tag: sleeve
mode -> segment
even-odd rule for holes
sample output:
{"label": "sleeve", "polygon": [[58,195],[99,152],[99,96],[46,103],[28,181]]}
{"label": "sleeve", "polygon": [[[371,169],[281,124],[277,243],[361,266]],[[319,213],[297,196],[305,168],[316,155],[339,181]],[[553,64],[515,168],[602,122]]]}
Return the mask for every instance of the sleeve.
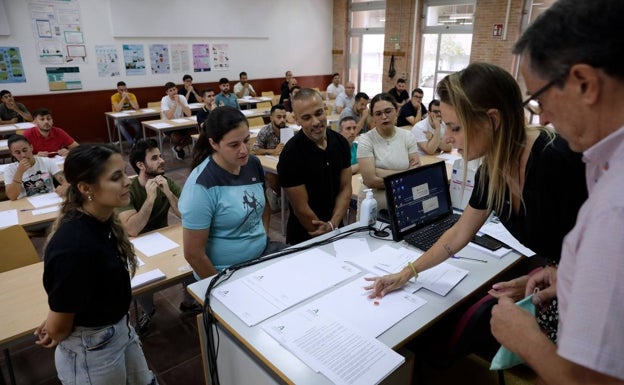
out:
{"label": "sleeve", "polygon": [[178,198],[180,198],[181,192],[181,187],[173,180],[169,178],[167,178],[168,183],[170,191]]}
{"label": "sleeve", "polygon": [[408,132],[400,128],[395,129],[405,131],[405,135],[406,147],[409,155],[410,154],[419,153],[418,147],[418,143],[415,136]]}
{"label": "sleeve", "polygon": [[288,141],[281,154],[277,166],[277,170],[281,185],[284,187],[293,187],[303,185],[305,184],[305,173],[300,171],[305,169],[302,164],[303,158],[298,152],[302,152],[295,146],[301,142],[295,139],[297,135],[303,135],[300,131],[295,137]]}
{"label": "sleeve", "polygon": [[252,147],[252,150],[257,150],[262,148],[262,149],[266,148],[266,138],[267,136],[265,131],[263,127],[259,132],[256,138]]}
{"label": "sleeve", "polygon": [[43,164],[46,170],[53,176],[62,171],[56,163],[54,159],[52,158],[39,157],[39,159],[43,161]]}
{"label": "sleeve", "polygon": [[422,126],[422,125],[418,124],[421,122],[415,124],[410,132],[414,135],[412,135],[415,139],[416,143],[425,142],[427,142],[427,138]]}
{"label": "sleeve", "polygon": [[161,118],[164,119],[166,118],[165,113],[167,111],[170,109],[169,104],[167,99],[168,97],[166,96],[161,99]]}
{"label": "sleeve", "polygon": [[75,141],[67,132],[62,129],[58,128],[58,133],[61,138],[62,142],[62,146],[68,146],[75,142]]}
{"label": "sleeve", "polygon": [[234,93],[237,93],[241,91],[243,87],[243,85],[239,82],[234,85],[234,90],[233,88]]}
{"label": "sleeve", "polygon": [[358,143],[357,154],[357,159],[364,158],[374,158],[375,154],[374,153],[374,148],[368,134],[366,134],[361,136]]}
{"label": "sleeve", "polygon": [[343,107],[344,109],[345,103],[345,95],[341,93],[336,99],[335,103],[335,107]]}
{"label": "sleeve", "polygon": [[186,91],[184,87],[180,87],[182,88],[178,89],[178,95],[186,96],[184,95],[186,95]]}
{"label": "sleeve", "polygon": [[184,228],[195,230],[203,230],[210,229],[212,223],[212,219],[218,204],[217,188],[212,188],[208,189],[201,185],[193,181],[192,183],[186,183],[181,194],[178,204],[178,208],[182,216],[182,224]]}
{"label": "sleeve", "polygon": [[129,93],[129,97],[131,100],[132,101],[136,102],[138,104],[137,98],[136,97],[133,93]]}
{"label": "sleeve", "polygon": [[30,113],[27,108],[26,108],[24,104],[20,103],[16,103],[17,107],[23,112],[26,113]]}
{"label": "sleeve", "polygon": [[250,91],[255,93],[256,92],[252,85],[250,83],[249,85]]}
{"label": "sleeve", "polygon": [[[475,187],[472,192],[469,202],[469,205],[473,208],[481,210],[487,210],[487,202],[488,188],[487,186],[489,179],[486,174],[482,172],[483,170],[483,166],[480,166],[477,170],[475,177]],[[483,178],[483,181],[480,179]]]}
{"label": "sleeve", "polygon": [[12,164],[7,165],[4,171],[4,182],[5,184],[9,184],[13,183],[13,180],[17,169],[18,163],[16,162],[10,163]]}
{"label": "sleeve", "polygon": [[114,105],[118,104],[120,101],[120,94],[118,93],[116,93],[111,96],[111,108]]}
{"label": "sleeve", "polygon": [[189,107],[188,102],[185,96],[184,95],[180,95],[179,97],[181,101],[183,106],[188,107]]}

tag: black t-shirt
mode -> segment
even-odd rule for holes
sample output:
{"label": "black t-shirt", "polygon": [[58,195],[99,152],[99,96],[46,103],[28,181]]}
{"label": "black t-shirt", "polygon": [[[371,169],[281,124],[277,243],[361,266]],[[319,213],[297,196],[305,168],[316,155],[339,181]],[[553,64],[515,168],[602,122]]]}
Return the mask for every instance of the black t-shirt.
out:
{"label": "black t-shirt", "polygon": [[[337,197],[340,190],[340,177],[343,169],[350,168],[350,146],[343,136],[327,128],[327,146],[325,150],[321,149],[301,131],[288,141],[281,154],[277,169],[280,180],[280,184],[284,187],[292,187],[305,185],[308,196],[308,204],[320,220],[327,221],[331,219]],[[287,243],[296,244],[311,238],[308,233],[295,216],[294,211],[291,206],[287,227]]]}
{"label": "black t-shirt", "polygon": [[128,311],[131,300],[130,276],[127,267],[119,257],[116,247],[116,239],[111,229],[111,221],[103,222],[81,212],[75,211],[68,214],[67,219],[59,227],[45,249],[43,283],[48,296],[48,301],[51,311],[76,314],[74,322],[76,326],[97,327],[117,323]]}
{"label": "black t-shirt", "polygon": [[290,90],[289,87],[289,83],[288,81],[284,81],[281,85],[280,90],[280,96],[279,103],[282,105],[285,99],[289,99]]}
{"label": "black t-shirt", "polygon": [[403,90],[399,93],[395,86],[387,92],[394,97],[395,101],[399,104],[403,104],[402,103],[410,98],[409,93],[405,90]]}
{"label": "black t-shirt", "polygon": [[[412,116],[416,116],[417,112],[415,108],[411,102],[406,102],[400,109],[399,114],[397,120],[397,126],[400,127],[404,126],[413,125],[405,118]],[[427,112],[426,107],[421,102],[421,116],[424,116]]]}
{"label": "black t-shirt", "polygon": [[207,106],[204,105],[201,109],[197,111],[197,113],[196,117],[198,125],[201,127],[201,126],[208,117],[210,113],[210,110],[208,110]]}
{"label": "black t-shirt", "polygon": [[[525,172],[525,183],[522,191],[524,204],[516,215],[511,208],[510,202],[506,201],[502,213],[497,213],[501,221],[514,237],[541,256],[557,262],[560,260],[563,238],[574,226],[579,209],[588,196],[585,179],[585,166],[581,159],[581,154],[572,152],[565,140],[557,136],[551,144],[547,135],[543,131],[536,140],[531,150]],[[478,188],[482,167],[476,174],[477,183],[469,202],[470,206],[477,209],[487,209],[487,175],[483,175],[485,188],[482,194]]]}
{"label": "black t-shirt", "polygon": [[[187,103],[197,103],[198,101],[194,93],[192,91],[189,95],[189,96],[187,99]],[[178,94],[186,97],[187,91],[184,87],[183,87],[179,89]]]}

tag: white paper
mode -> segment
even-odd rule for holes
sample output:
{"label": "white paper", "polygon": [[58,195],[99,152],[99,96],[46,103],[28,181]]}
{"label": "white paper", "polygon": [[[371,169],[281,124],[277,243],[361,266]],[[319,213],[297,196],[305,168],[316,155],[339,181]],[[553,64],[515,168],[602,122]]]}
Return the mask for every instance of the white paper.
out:
{"label": "white paper", "polygon": [[166,278],[165,274],[159,269],[155,269],[144,273],[135,275],[131,281],[131,288],[134,289],[162,279]]}
{"label": "white paper", "polygon": [[352,265],[339,261],[328,253],[315,249],[311,249],[263,268],[237,280],[220,285],[212,291],[212,295],[221,302],[249,326],[252,326],[347,279],[361,272]]}
{"label": "white paper", "polygon": [[13,210],[8,210],[0,211],[0,228],[3,228],[18,224],[18,213],[16,209],[11,209]]}
{"label": "white paper", "polygon": [[52,206],[39,209],[32,210],[32,214],[33,216],[45,214],[53,212],[58,211],[60,210],[60,206],[56,205],[57,206]]}
{"label": "white paper", "polygon": [[178,119],[173,119],[170,121],[177,123],[187,123],[190,121],[186,118],[176,118]]}
{"label": "white paper", "polygon": [[280,130],[280,143],[287,143],[294,135],[294,129],[290,127],[286,126],[288,127],[282,128]]}
{"label": "white paper", "polygon": [[155,123],[151,124],[152,127],[158,129],[169,128],[174,126],[170,124],[165,122],[157,122],[159,123]]}
{"label": "white paper", "polygon": [[193,115],[187,118],[188,121],[195,121],[196,123],[197,119],[197,116],[195,115]]}
{"label": "white paper", "polygon": [[20,123],[15,123],[15,126],[20,129],[26,129],[31,128],[35,126],[33,123],[29,122],[22,122]]}
{"label": "white paper", "polygon": [[249,109],[247,110],[241,110],[242,113],[246,116],[248,116],[256,113],[256,111]]}
{"label": "white paper", "polygon": [[131,115],[131,113],[123,112],[119,112],[117,113],[111,113],[110,115],[117,118],[118,117],[123,117]]}
{"label": "white paper", "polygon": [[140,267],[144,265],[145,263],[137,256],[135,256],[137,261],[137,267]]}
{"label": "white paper", "polygon": [[361,255],[366,255],[370,254],[370,249],[367,241],[363,238],[343,238],[332,243],[335,251],[336,258],[346,261],[356,258]]}
{"label": "white paper", "polygon": [[374,338],[364,336],[359,332],[330,317],[303,311],[297,311],[282,316],[264,326],[264,330],[281,344],[314,370],[320,372],[335,384],[364,385],[376,384],[380,382],[402,364],[406,359]]}
{"label": "white paper", "polygon": [[14,125],[0,125],[0,132],[15,132],[16,130],[16,126]]}
{"label": "white paper", "polygon": [[36,208],[38,208],[53,205],[57,205],[63,201],[63,200],[59,195],[54,192],[51,193],[41,194],[25,198],[30,202],[30,204]]}
{"label": "white paper", "polygon": [[203,103],[189,103],[189,108],[191,109],[195,109],[195,108],[199,109],[199,108],[203,107]]}
{"label": "white paper", "polygon": [[4,139],[6,140],[0,140],[0,148],[8,148],[8,139]]}
{"label": "white paper", "polygon": [[531,257],[535,255],[535,252],[521,244],[516,238],[512,236],[502,223],[489,221],[481,227],[480,231],[497,239],[526,257]]}
{"label": "white paper", "polygon": [[[425,304],[426,300],[414,294],[400,290],[389,293],[382,298],[369,299],[370,291],[365,291],[364,287],[372,283],[362,277],[332,291],[320,298],[304,305],[302,308],[312,312],[318,312],[322,314],[328,314],[353,327],[360,330],[365,336],[376,338],[404,318]],[[365,277],[374,277],[370,274]]]}
{"label": "white paper", "polygon": [[135,248],[140,251],[145,255],[149,257],[153,256],[172,249],[179,247],[179,244],[178,244],[165,236],[157,232],[154,233],[138,237],[131,240]]}
{"label": "white paper", "polygon": [[148,113],[156,112],[156,110],[152,108],[144,108],[140,110],[141,112]]}

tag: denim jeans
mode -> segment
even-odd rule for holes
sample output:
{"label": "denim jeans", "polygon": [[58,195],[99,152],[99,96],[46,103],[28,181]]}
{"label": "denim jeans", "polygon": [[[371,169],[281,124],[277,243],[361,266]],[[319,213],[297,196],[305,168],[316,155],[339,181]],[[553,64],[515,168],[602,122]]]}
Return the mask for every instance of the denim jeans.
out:
{"label": "denim jeans", "polygon": [[149,369],[141,347],[140,341],[133,328],[128,322],[127,315],[115,324],[103,327],[91,328],[77,326],[67,338],[59,343],[55,351],[55,363],[59,379],[66,385],[124,385],[142,385],[157,384],[156,377]]}

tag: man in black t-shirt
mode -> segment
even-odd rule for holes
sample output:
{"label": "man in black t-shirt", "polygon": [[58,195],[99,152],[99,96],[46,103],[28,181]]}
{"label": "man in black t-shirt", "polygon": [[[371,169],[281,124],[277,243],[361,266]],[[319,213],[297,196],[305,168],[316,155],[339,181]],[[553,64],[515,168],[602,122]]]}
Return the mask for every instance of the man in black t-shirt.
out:
{"label": "man in black t-shirt", "polygon": [[392,96],[393,96],[398,105],[401,106],[409,99],[409,95],[406,89],[406,80],[402,78],[399,78],[396,83],[395,87],[394,87],[387,92]]}

